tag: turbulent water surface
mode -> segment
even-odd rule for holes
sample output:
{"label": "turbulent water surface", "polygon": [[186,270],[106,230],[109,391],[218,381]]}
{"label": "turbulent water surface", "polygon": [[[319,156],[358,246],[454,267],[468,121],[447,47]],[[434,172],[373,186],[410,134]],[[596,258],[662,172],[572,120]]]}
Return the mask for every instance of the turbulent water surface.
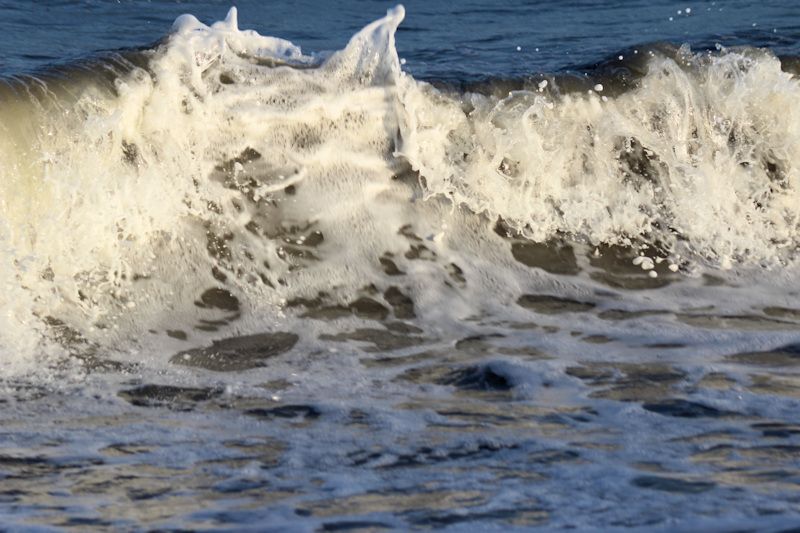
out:
{"label": "turbulent water surface", "polygon": [[0,3],[0,353],[0,519],[10,529],[46,528],[291,530],[498,529],[784,530],[800,522],[800,77],[800,9],[783,2],[674,2],[459,3],[457,8],[429,4],[391,7],[354,0],[335,10],[310,1],[291,7],[247,2],[229,11],[215,3]]}

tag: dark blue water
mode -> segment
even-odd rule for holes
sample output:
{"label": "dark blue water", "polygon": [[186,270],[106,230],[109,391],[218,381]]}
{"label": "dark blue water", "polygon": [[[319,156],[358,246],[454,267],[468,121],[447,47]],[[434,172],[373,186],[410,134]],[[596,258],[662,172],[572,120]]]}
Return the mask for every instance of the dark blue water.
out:
{"label": "dark blue water", "polygon": [[[406,69],[418,78],[465,81],[489,77],[517,77],[593,63],[630,46],[660,41],[690,45],[695,48],[744,45],[772,48],[778,54],[800,53],[800,4],[781,0],[754,2],[743,0],[691,2],[661,1],[489,1],[433,2],[411,0],[404,3],[408,14],[398,33],[398,52],[407,61]],[[382,15],[391,3],[367,0],[340,2],[303,1],[293,2],[184,2],[148,1],[12,2],[0,1],[0,72],[11,73],[72,59],[97,51],[146,45],[162,37],[178,15],[189,12],[208,23],[222,19],[230,5],[238,5],[242,27],[288,39],[309,52],[340,49],[357,30]]]}

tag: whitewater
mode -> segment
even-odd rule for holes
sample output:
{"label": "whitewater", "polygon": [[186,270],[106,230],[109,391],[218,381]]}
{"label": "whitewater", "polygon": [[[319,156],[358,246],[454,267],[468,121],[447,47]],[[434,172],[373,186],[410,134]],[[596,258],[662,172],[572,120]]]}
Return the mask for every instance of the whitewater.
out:
{"label": "whitewater", "polygon": [[800,61],[762,47],[644,44],[628,47],[582,69],[477,80],[418,80],[405,68],[394,41],[406,11],[399,5],[361,30],[340,51],[307,53],[290,41],[240,28],[236,7],[210,26],[185,14],[153,45],[107,52],[0,78],[0,378],[3,430],[0,434],[0,515],[13,528],[57,527],[319,530],[573,528],[677,529],[786,528],[798,521],[800,307],[796,304],[800,232]]}

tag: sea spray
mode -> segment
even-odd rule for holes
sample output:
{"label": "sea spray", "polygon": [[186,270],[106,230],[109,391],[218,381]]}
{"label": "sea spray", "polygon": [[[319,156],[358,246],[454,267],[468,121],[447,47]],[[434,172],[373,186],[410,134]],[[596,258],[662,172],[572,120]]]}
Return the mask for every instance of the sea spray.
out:
{"label": "sea spray", "polygon": [[[637,286],[658,287],[679,275],[705,268],[792,263],[797,245],[797,116],[798,82],[771,53],[746,48],[694,54],[687,48],[651,47],[614,77],[598,70],[602,84],[560,76],[518,82],[512,91],[438,89],[401,71],[393,36],[405,13],[400,6],[356,34],[341,52],[307,55],[288,41],[239,29],[235,8],[224,21],[208,26],[187,15],[176,20],[172,33],[151,49],[119,53],[47,74],[9,79],[4,87],[1,199],[4,280],[2,342],[8,359],[23,358],[50,343],[74,349],[129,350],[168,330],[202,339],[225,331],[256,332],[266,328],[291,328],[311,301],[343,306],[367,299],[388,310],[400,295],[415,304],[414,317],[456,326],[463,317],[506,305],[533,283],[556,283],[547,276],[582,270],[583,258],[573,266],[532,270],[520,264],[539,245],[553,258],[565,250],[615,250],[628,265],[640,252],[660,261]],[[580,292],[595,283],[580,276],[572,281]]]}

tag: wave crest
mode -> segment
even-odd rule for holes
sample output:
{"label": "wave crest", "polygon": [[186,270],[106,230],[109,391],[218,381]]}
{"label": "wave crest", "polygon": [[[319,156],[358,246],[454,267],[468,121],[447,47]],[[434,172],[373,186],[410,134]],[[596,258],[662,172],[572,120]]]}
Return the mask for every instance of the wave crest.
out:
{"label": "wave crest", "polygon": [[405,13],[399,6],[354,36],[341,52],[307,55],[290,42],[239,29],[235,8],[224,21],[208,27],[189,15],[177,19],[172,33],[153,49],[128,52],[36,76],[6,80],[0,118],[0,251],[0,270],[8,286],[0,300],[3,312],[2,353],[39,351],[42,337],[84,348],[137,345],[143,332],[179,326],[203,336],[235,323],[239,330],[256,330],[283,317],[282,307],[303,298],[385,294],[387,301],[408,295],[438,318],[442,291],[456,291],[463,304],[449,306],[457,314],[501,291],[511,299],[524,278],[503,285],[495,277],[516,275],[510,250],[491,230],[496,219],[532,241],[570,240],[600,245],[649,244],[674,259],[728,267],[737,262],[779,263],[792,260],[798,244],[798,149],[798,82],[771,53],[749,49],[699,53],[642,48],[643,59],[619,71],[613,65],[589,79],[538,76],[508,91],[438,89],[401,71],[393,36]]}

